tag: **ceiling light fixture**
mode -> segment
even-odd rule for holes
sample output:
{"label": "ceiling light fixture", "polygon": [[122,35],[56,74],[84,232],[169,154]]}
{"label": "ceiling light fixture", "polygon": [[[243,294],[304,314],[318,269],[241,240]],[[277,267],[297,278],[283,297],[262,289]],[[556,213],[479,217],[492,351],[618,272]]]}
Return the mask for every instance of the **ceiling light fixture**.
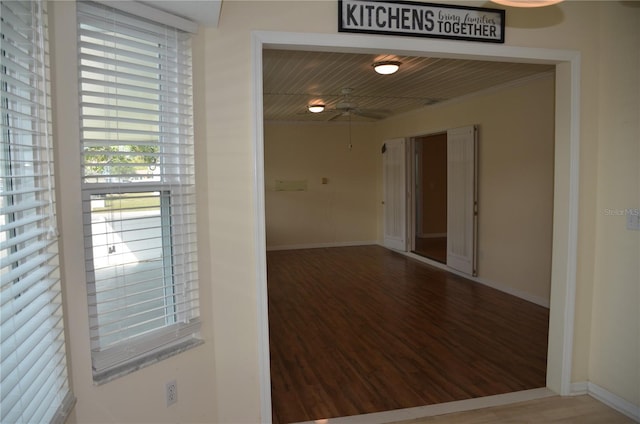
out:
{"label": "ceiling light fixture", "polygon": [[319,113],[324,111],[325,107],[325,105],[321,104],[310,104],[312,105],[308,105],[308,111],[312,113]]}
{"label": "ceiling light fixture", "polygon": [[402,62],[396,61],[380,61],[372,64],[373,67],[376,72],[383,75],[387,75],[395,73],[399,68]]}
{"label": "ceiling light fixture", "polygon": [[548,6],[556,4],[561,2],[564,0],[490,0],[493,2],[504,6],[519,7],[525,8],[540,7]]}

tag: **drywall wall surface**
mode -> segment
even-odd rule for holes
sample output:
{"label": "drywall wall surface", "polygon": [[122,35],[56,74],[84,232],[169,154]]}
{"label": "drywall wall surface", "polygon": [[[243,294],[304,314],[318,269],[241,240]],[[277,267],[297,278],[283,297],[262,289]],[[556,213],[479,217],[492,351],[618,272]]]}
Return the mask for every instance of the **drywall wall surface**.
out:
{"label": "drywall wall surface", "polygon": [[550,293],[554,160],[554,76],[549,75],[514,86],[444,104],[431,106],[382,121],[378,125],[378,133],[385,139],[437,133],[445,130],[472,124],[478,124],[478,277],[501,287],[507,287],[517,293],[525,294],[542,302],[548,302]]}
{"label": "drywall wall surface", "polygon": [[602,8],[600,24],[601,37],[599,41],[601,65],[599,78],[598,129],[599,148],[598,155],[596,250],[589,374],[589,381],[614,393],[636,407],[636,419],[640,419],[640,231],[627,228],[627,220],[637,219],[640,214],[640,80],[640,3],[633,8]]}
{"label": "drywall wall surface", "polygon": [[257,299],[257,280],[260,264],[256,255],[257,248],[264,251],[256,234],[255,197],[258,190],[263,191],[264,187],[255,187],[258,150],[253,150],[256,127],[252,89],[252,31],[261,30],[334,33],[338,7],[332,2],[293,2],[231,1],[222,3],[221,19],[218,28],[204,30],[205,44],[204,58],[206,75],[205,90],[207,122],[206,135],[209,189],[208,202],[209,239],[212,253],[208,262],[212,275],[212,292],[211,305],[214,314],[215,366],[218,412],[216,422],[254,423],[267,421],[270,417],[261,417],[260,380],[262,370],[259,363]]}
{"label": "drywall wall surface", "polygon": [[[81,247],[79,181],[75,166],[69,159],[77,155],[77,95],[77,83],[70,79],[75,70],[73,2],[52,2],[53,26],[52,52],[59,58],[51,60],[54,76],[54,118],[58,184],[58,203],[62,236],[64,289],[66,298],[72,382],[78,399],[74,418],[79,422],[189,421],[212,422],[264,422],[270,418],[261,416],[260,399],[259,324],[257,310],[259,262],[260,239],[256,236],[255,193],[265,188],[256,186],[256,154],[261,152],[254,145],[256,130],[252,86],[252,30],[337,34],[337,1],[224,1],[218,28],[202,29],[197,39],[202,79],[196,82],[198,96],[196,116],[204,117],[207,123],[196,133],[199,177],[198,211],[206,222],[200,234],[206,240],[199,252],[201,273],[209,276],[201,285],[201,307],[206,345],[108,385],[91,387],[88,332]],[[616,171],[638,165],[637,149],[621,140],[631,137],[637,143],[638,131],[616,120],[630,113],[638,82],[638,62],[625,61],[637,54],[638,27],[636,2],[594,2],[566,1],[559,5],[538,10],[507,8],[505,46],[579,50],[580,54],[580,178],[577,279],[572,381],[594,380],[618,396],[636,403],[632,378],[621,376],[638,371],[636,353],[626,351],[638,333],[638,309],[627,308],[626,299],[637,297],[637,261],[630,266],[627,258],[635,252],[613,253],[621,244],[635,246],[626,240],[634,234],[620,230],[616,221],[601,215],[601,205],[633,203],[633,184],[625,182],[619,187]],[[192,382],[188,402],[179,401],[177,409],[163,407],[157,386],[170,376],[176,377],[181,391],[183,378]],[[458,5],[487,6],[485,1],[455,1]],[[467,42],[451,42],[454,51]],[[371,36],[371,46],[376,46],[380,36]],[[425,38],[425,51],[431,41]],[[566,127],[570,122],[555,123]]]}
{"label": "drywall wall surface", "polygon": [[[337,34],[337,4],[331,1],[287,2],[232,2],[224,2],[219,28],[205,30],[207,133],[210,192],[209,198],[210,238],[212,253],[213,306],[216,311],[217,383],[220,420],[247,421],[259,414],[258,390],[247,390],[247,385],[256,384],[260,371],[255,337],[257,332],[255,271],[259,266],[254,255],[256,248],[252,191],[256,189],[253,178],[255,163],[252,90],[251,32],[257,30]],[[592,2],[570,1],[556,6],[531,10],[508,8],[505,45],[549,49],[570,49],[580,52],[580,177],[576,300],[572,370],[572,381],[588,381],[592,307],[597,307],[599,300],[593,296],[597,206],[597,162],[599,151],[608,145],[599,135],[600,68],[609,66],[611,75],[626,70],[626,64],[601,59],[601,38],[614,45],[618,40],[607,33],[600,34],[600,14],[605,8],[615,17],[638,13],[636,2]],[[628,371],[629,365],[606,360],[601,366]],[[566,128],[572,124],[563,110],[556,125]],[[614,78],[608,83],[617,90],[629,87],[624,81]],[[625,27],[626,36],[637,37],[637,29]],[[476,6],[487,6],[483,1],[455,3]],[[623,396],[624,389],[613,385],[608,389]],[[628,321],[637,317],[633,312],[622,313]],[[371,36],[371,45],[376,46],[376,36]],[[559,258],[566,261],[566,253],[560,253]],[[622,346],[629,340],[617,340]],[[566,93],[570,87],[559,87]],[[619,105],[609,112],[615,114]],[[226,66],[218,66],[223,59]]]}
{"label": "drywall wall surface", "polygon": [[[597,131],[598,127],[598,79],[599,67],[608,65],[600,61],[599,52],[599,15],[601,7],[615,9],[621,13],[631,12],[631,2],[566,1],[555,6],[532,9],[507,7],[506,12],[507,27],[505,36],[506,44],[526,47],[577,50],[580,54],[580,123],[579,132],[580,174],[578,236],[579,241],[577,258],[575,304],[572,367],[572,381],[588,381],[589,348],[591,329],[591,312],[593,297],[595,246],[596,193],[598,141]],[[566,131],[571,124],[567,119],[556,123],[556,130]],[[570,93],[572,87],[556,87],[556,92]],[[563,172],[568,174],[569,170],[563,168]]]}
{"label": "drywall wall surface", "polygon": [[376,193],[376,165],[380,155],[379,147],[375,141],[374,126],[369,123],[332,122],[328,123],[288,123],[268,122],[264,126],[265,166],[266,238],[267,249],[275,249],[373,243],[377,240]]}
{"label": "drywall wall surface", "polygon": [[[216,395],[214,367],[214,350],[212,334],[212,315],[209,267],[204,266],[199,269],[201,302],[202,337],[206,342],[202,345],[122,377],[98,386],[93,383],[90,348],[86,282],[84,262],[83,224],[80,185],[80,168],[78,75],[76,37],[75,1],[49,2],[53,117],[58,217],[61,239],[61,256],[67,337],[67,350],[72,388],[77,401],[69,422],[87,423],[182,422],[213,422],[216,418]],[[209,255],[206,220],[206,203],[201,203],[197,211],[203,217],[199,229],[205,235],[199,239],[199,260],[205,264]],[[196,93],[202,85],[203,77],[200,50],[202,46],[197,37],[194,41],[194,82]],[[178,403],[166,407],[165,383],[176,380],[178,391]],[[206,197],[207,181],[202,171],[206,169],[198,158],[199,163],[197,179],[200,184],[199,198]],[[206,144],[197,143],[197,158],[206,157]],[[200,96],[195,95],[197,110],[203,111]]]}

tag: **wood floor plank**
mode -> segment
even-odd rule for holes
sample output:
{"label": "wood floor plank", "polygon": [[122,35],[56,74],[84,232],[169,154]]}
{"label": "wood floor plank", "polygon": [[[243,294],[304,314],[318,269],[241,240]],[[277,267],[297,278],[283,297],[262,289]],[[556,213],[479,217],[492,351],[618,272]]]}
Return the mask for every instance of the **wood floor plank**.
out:
{"label": "wood floor plank", "polygon": [[471,424],[519,423],[572,424],[633,424],[634,421],[587,395],[569,397],[561,397],[557,396],[502,406],[493,407],[471,411],[454,413],[398,422],[393,424],[435,424],[442,423]]}
{"label": "wood floor plank", "polygon": [[437,261],[441,263],[446,263],[447,237],[431,237],[427,238],[421,237],[415,237],[415,248],[413,252],[424,257]]}
{"label": "wood floor plank", "polygon": [[273,419],[277,424],[367,413],[439,403],[541,387],[545,386],[548,321],[548,310],[542,307],[418,262],[378,246],[359,246],[340,248],[267,252]]}

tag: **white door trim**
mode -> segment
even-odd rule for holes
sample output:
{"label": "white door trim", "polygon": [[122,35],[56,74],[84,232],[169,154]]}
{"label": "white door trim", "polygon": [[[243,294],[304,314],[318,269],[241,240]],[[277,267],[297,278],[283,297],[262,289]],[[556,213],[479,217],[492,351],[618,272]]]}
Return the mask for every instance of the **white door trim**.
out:
{"label": "white door trim", "polygon": [[[402,252],[407,251],[408,219],[407,200],[407,166],[408,140],[404,138],[387,139],[383,142],[386,150],[383,154],[383,197],[384,201],[383,212],[383,245],[388,248],[398,250]],[[399,172],[389,172],[389,167],[395,163],[396,166],[392,169]],[[392,225],[389,225],[389,217],[395,218]],[[390,180],[394,180],[392,186],[389,185]]]}
{"label": "white door trim", "polygon": [[257,305],[257,322],[259,366],[260,415],[260,422],[269,424],[272,422],[270,363],[267,279],[266,248],[265,198],[264,157],[263,87],[262,69],[262,53],[265,41],[258,33],[253,33],[252,38],[252,89],[254,111],[253,140],[254,171],[253,180],[254,211],[255,227],[254,233],[255,241],[256,275],[257,291],[256,295]]}
{"label": "white door trim", "polygon": [[477,220],[477,206],[478,202],[477,179],[478,175],[477,166],[477,146],[478,140],[476,124],[462,127],[452,128],[447,131],[447,237],[446,260],[447,266],[471,276],[476,276]]}
{"label": "white door trim", "polygon": [[577,253],[580,125],[580,55],[579,51],[519,47],[486,43],[471,43],[456,41],[368,35],[299,33],[254,31],[252,35],[252,88],[254,112],[253,124],[255,249],[256,263],[258,347],[260,376],[261,422],[271,422],[271,409],[267,291],[264,185],[264,151],[262,73],[262,49],[269,48],[362,53],[394,53],[403,55],[556,64],[556,109],[553,234],[547,386],[551,390],[562,395],[570,395],[573,346]]}

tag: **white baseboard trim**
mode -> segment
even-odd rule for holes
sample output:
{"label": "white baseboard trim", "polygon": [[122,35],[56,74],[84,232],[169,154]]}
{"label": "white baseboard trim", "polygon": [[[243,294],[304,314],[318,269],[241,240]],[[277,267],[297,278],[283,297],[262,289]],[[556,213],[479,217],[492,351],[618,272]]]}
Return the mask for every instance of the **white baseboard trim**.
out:
{"label": "white baseboard trim", "polygon": [[374,245],[379,243],[376,241],[350,241],[348,242],[338,242],[316,243],[303,244],[289,245],[271,246],[267,246],[266,251],[292,250],[320,248],[345,247],[355,246],[370,245]]}
{"label": "white baseboard trim", "polygon": [[491,407],[544,398],[552,396],[556,396],[556,394],[547,388],[541,388],[491,396],[471,399],[396,410],[374,413],[327,419],[327,420],[310,421],[298,424],[317,424],[321,422],[329,424],[379,424],[418,419],[451,413],[462,412]]}
{"label": "white baseboard trim", "polygon": [[550,303],[549,299],[530,294],[513,288],[489,281],[479,277],[474,277],[451,268],[446,265],[410,252],[402,252],[398,251],[398,252],[417,260],[452,273],[458,275],[467,279],[487,286],[514,296],[533,303],[546,308],[550,308]]}
{"label": "white baseboard trim", "polygon": [[586,394],[596,399],[604,404],[621,413],[640,424],[640,405],[636,405],[607,390],[596,384],[590,381],[588,382],[576,382],[571,384],[570,393],[572,395],[582,395]]}
{"label": "white baseboard trim", "polygon": [[588,394],[603,403],[623,414],[635,421],[640,423],[640,405],[636,405],[618,396],[596,384],[588,381]]}
{"label": "white baseboard trim", "polygon": [[549,309],[550,307],[550,300],[545,298],[528,293],[506,286],[496,283],[477,277],[471,277],[472,280],[484,285],[491,287],[498,290],[512,295],[525,300],[546,308]]}
{"label": "white baseboard trim", "polygon": [[588,394],[588,384],[585,380],[585,382],[579,382],[571,383],[570,390],[570,395],[572,396],[576,396]]}

